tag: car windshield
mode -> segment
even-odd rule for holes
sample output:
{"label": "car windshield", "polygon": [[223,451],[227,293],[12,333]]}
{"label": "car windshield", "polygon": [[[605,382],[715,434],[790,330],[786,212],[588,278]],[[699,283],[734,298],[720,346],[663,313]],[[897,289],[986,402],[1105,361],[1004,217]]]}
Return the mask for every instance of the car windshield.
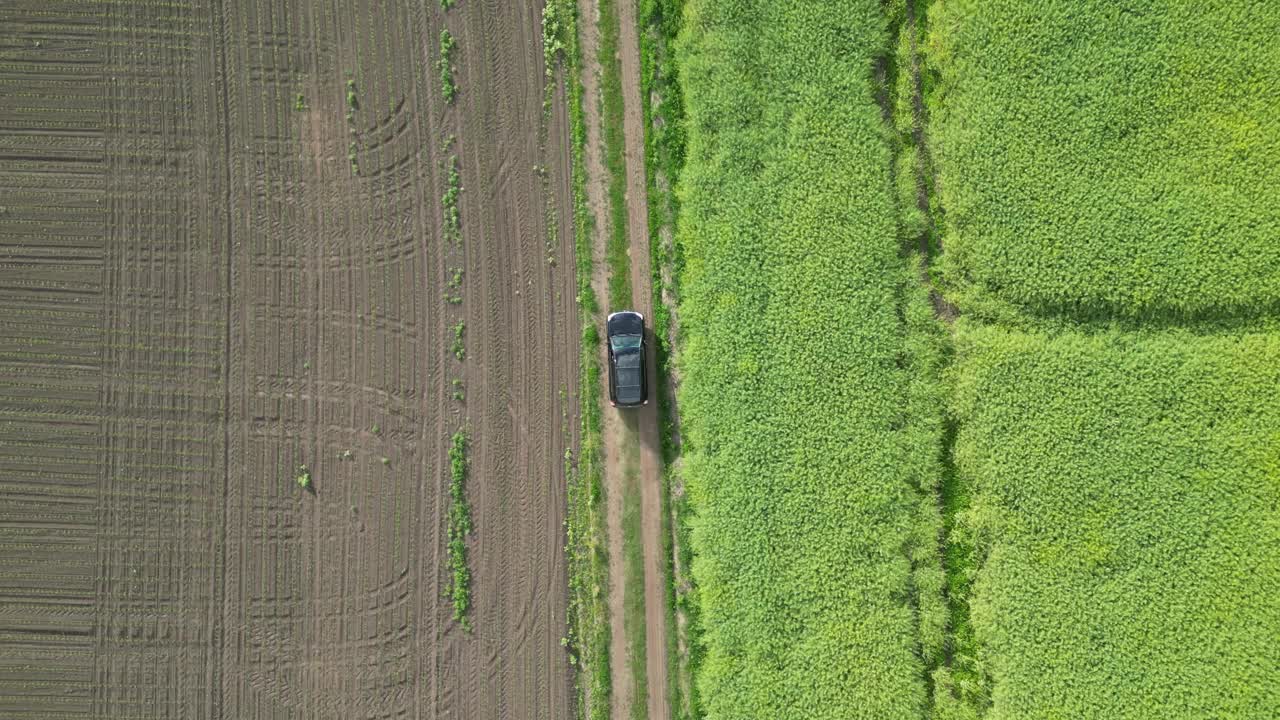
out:
{"label": "car windshield", "polygon": [[641,343],[641,335],[630,334],[626,335],[616,335],[609,339],[614,352],[640,348]]}

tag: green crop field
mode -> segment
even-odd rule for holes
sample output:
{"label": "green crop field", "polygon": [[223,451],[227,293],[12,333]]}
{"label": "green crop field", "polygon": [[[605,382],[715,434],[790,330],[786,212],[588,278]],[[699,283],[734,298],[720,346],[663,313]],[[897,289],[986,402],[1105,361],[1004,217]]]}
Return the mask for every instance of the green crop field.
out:
{"label": "green crop field", "polygon": [[1251,317],[1280,309],[1280,203],[1274,201],[1280,170],[1280,8],[1274,3],[1249,0],[1122,2],[1115,0],[936,0],[930,9],[929,61],[941,77],[930,103],[947,225],[946,254],[951,291],[964,309],[986,308],[994,302],[1036,312],[1057,312],[1079,317]]}
{"label": "green crop field", "polygon": [[956,333],[955,402],[961,426],[955,449],[956,463],[972,500],[960,523],[983,560],[972,590],[972,619],[980,663],[993,680],[989,720],[1045,718],[1273,718],[1280,705],[1280,517],[1276,507],[1280,476],[1280,337],[1267,334],[1196,336],[1183,332],[1034,335],[966,325]]}
{"label": "green crop field", "polygon": [[961,0],[797,3],[780,0],[686,0],[676,57],[687,147],[678,175],[680,411],[701,635],[698,692],[705,719],[852,718],[940,720],[1263,720],[1280,708],[1280,280],[1280,206],[1272,200],[1280,167],[1280,4],[1245,1]]}
{"label": "green crop field", "polygon": [[695,512],[693,540],[706,650],[699,687],[707,718],[919,719],[927,706],[926,662],[938,652],[944,617],[931,467],[940,450],[934,415],[918,412],[929,403],[930,386],[913,382],[928,354],[908,352],[908,322],[898,313],[913,277],[899,253],[888,149],[871,85],[872,59],[886,42],[887,26],[877,0],[796,3],[689,0],[678,54],[687,102],[688,158],[682,177],[680,234],[687,260],[682,280],[682,413],[686,443],[685,474]]}

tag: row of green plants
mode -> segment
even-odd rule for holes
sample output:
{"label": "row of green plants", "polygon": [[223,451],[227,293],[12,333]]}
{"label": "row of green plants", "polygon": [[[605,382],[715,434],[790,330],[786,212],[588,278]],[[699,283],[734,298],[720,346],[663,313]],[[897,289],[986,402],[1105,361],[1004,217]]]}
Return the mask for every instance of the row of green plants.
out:
{"label": "row of green plants", "polygon": [[[451,578],[450,596],[454,611],[453,616],[466,633],[474,630],[469,612],[471,607],[471,575],[467,560],[467,539],[473,528],[465,488],[468,472],[468,435],[465,427],[453,433],[448,454],[450,472],[449,501],[446,532],[447,542],[447,555]],[[454,151],[455,136],[450,134],[440,143],[441,155],[448,155],[444,164],[445,190],[441,197],[443,221],[442,238],[447,241],[443,252],[460,255],[462,242],[459,203],[461,187],[458,157]],[[459,89],[453,76],[457,43],[447,27],[440,30],[437,65],[442,97],[447,106],[452,104]],[[463,302],[463,267],[451,267],[446,274],[444,298],[447,305],[458,306]],[[465,321],[461,319],[451,327],[452,337],[448,352],[460,363],[466,360]],[[465,383],[462,377],[453,377],[449,394],[456,403],[465,403]],[[453,0],[441,0],[441,8],[447,12],[453,5]]]}
{"label": "row of green plants", "polygon": [[1014,310],[1089,320],[1204,320],[1254,318],[1280,310],[1280,210],[1271,191],[1280,179],[1280,43],[1280,12],[1274,4],[1240,0],[1200,3],[1156,2],[1133,7],[1110,0],[938,0],[932,4],[926,58],[940,78],[929,97],[948,227],[945,261],[948,290],[964,311],[1004,320]]}
{"label": "row of green plants", "polygon": [[470,507],[465,494],[465,487],[468,471],[467,445],[468,439],[466,430],[460,430],[452,436],[448,455],[450,470],[449,503],[447,526],[447,551],[451,580],[450,596],[454,610],[453,617],[465,631],[471,632],[473,628],[468,612],[471,604],[470,583],[470,571],[467,562],[466,540],[472,529]]}
{"label": "row of green plants", "polygon": [[873,59],[886,51],[887,23],[881,3],[871,0],[792,3],[779,0],[687,0],[677,56],[688,140],[680,175],[678,242],[684,253],[680,285],[683,475],[694,516],[690,521],[704,654],[698,674],[698,700],[706,718],[920,718],[930,710],[933,672],[944,652],[947,613],[939,538],[942,520],[936,500],[943,431],[938,374],[945,348],[926,296],[915,280],[916,268],[900,254],[890,146],[873,93]]}
{"label": "row of green plants", "polygon": [[970,600],[982,683],[966,688],[967,718],[981,711],[988,720],[1035,718],[1271,718],[1279,706],[1280,628],[1280,531],[1276,511],[1280,474],[1280,337],[1273,333],[1194,334],[1178,330],[1050,334],[1018,332],[962,321],[957,327],[953,411],[960,425],[955,447],[956,466],[968,500],[957,522],[956,539],[973,549],[977,567]]}

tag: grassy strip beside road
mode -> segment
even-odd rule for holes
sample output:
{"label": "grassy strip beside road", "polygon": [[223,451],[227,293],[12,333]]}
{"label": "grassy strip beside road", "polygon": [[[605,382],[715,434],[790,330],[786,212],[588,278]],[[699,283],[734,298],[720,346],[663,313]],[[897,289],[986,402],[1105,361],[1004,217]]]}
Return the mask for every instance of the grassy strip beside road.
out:
{"label": "grassy strip beside road", "polygon": [[621,569],[625,576],[624,624],[627,641],[627,663],[634,686],[630,711],[630,720],[645,720],[647,716],[648,675],[646,666],[647,652],[644,582],[644,544],[642,534],[642,505],[638,457],[632,456],[626,459],[627,466],[622,501],[623,514],[622,521],[624,555],[621,559],[621,567],[615,564],[614,569]]}
{"label": "grassy strip beside road", "polygon": [[1204,336],[1181,332],[1042,335],[1014,333],[964,324],[957,332],[956,409],[962,422],[954,456],[972,498],[959,523],[980,560],[971,602],[980,665],[990,673],[988,720],[1039,718],[1271,718],[1280,701],[1276,670],[1280,665],[1280,533],[1276,510],[1280,487],[1280,337],[1262,334]]}
{"label": "grassy strip beside road", "polygon": [[[669,279],[664,277],[663,269],[678,271],[680,253],[674,237],[668,242],[663,236],[674,231],[678,213],[678,202],[675,186],[684,163],[685,139],[683,98],[675,55],[675,44],[681,25],[684,0],[639,0],[641,78],[641,93],[644,116],[646,159],[646,179],[649,202],[649,223],[654,315],[652,325],[658,344],[658,359],[664,368],[671,351],[668,342],[671,309],[664,300],[664,290],[675,294],[679,273],[673,272]],[[664,455],[670,455],[670,448],[664,448]]]}
{"label": "grassy strip beside road", "polygon": [[614,0],[598,0],[600,12],[600,44],[598,56],[602,71],[601,83],[602,107],[602,133],[605,165],[608,175],[608,200],[609,222],[607,241],[607,262],[609,270],[608,293],[608,309],[612,311],[630,308],[632,300],[629,255],[630,242],[627,230],[626,182],[623,132],[624,103],[622,94],[620,62],[618,58],[619,22]]}
{"label": "grassy strip beside road", "polygon": [[938,515],[931,489],[939,448],[937,433],[908,414],[937,395],[936,384],[912,385],[919,372],[902,309],[913,272],[899,255],[889,149],[870,84],[872,58],[882,51],[887,28],[880,4],[872,0],[802,3],[689,0],[679,56],[689,131],[688,161],[682,172],[680,238],[687,256],[682,281],[682,409],[687,483],[696,514],[693,537],[706,649],[699,690],[708,718],[920,718],[929,707],[925,658],[939,653],[940,631],[921,632],[921,617],[935,629],[946,616],[939,596]]}
{"label": "grassy strip beside road", "polygon": [[1006,320],[1018,310],[1092,320],[1257,318],[1280,310],[1280,206],[1273,197],[1280,175],[1280,6],[1253,1],[1127,3],[1101,0],[937,0],[930,11],[929,59],[942,78],[929,98],[947,223],[944,261],[951,294],[963,311]]}
{"label": "grassy strip beside road", "polygon": [[566,522],[569,589],[568,633],[566,640],[575,667],[576,711],[578,720],[609,720],[611,686],[609,656],[610,630],[605,597],[609,577],[605,553],[604,509],[602,499],[600,366],[598,359],[599,334],[594,321],[600,309],[592,287],[592,218],[586,203],[584,152],[586,140],[581,77],[582,66],[576,3],[571,0],[548,0],[544,10],[544,42],[549,38],[563,49],[570,118],[574,231],[578,306],[583,320],[580,354],[581,375],[579,380],[581,431],[576,469],[569,454],[565,460],[570,479]]}

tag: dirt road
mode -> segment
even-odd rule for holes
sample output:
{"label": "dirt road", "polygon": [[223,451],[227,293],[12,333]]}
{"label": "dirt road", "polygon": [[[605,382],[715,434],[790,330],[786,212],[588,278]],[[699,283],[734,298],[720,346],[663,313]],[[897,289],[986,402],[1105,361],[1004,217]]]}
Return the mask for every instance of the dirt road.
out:
{"label": "dirt road", "polygon": [[[633,717],[633,704],[643,702],[648,720],[665,720],[670,717],[668,695],[666,585],[662,530],[663,491],[658,397],[651,393],[651,403],[638,410],[606,410],[603,420],[607,529],[609,534],[611,635],[612,714],[615,719]],[[653,319],[647,198],[644,161],[643,109],[641,105],[638,27],[634,0],[620,0],[616,3],[619,25],[619,58],[624,110],[624,149],[628,239],[630,246],[631,308]],[[601,119],[599,108],[599,6],[595,0],[578,0],[582,27],[583,78],[587,132],[587,192],[589,206],[595,216],[595,289],[598,297],[607,298],[608,268],[605,261],[608,177],[603,162]],[[637,493],[639,497],[644,588],[626,587],[624,501]],[[628,597],[643,592],[644,658],[635,658],[624,620]],[[648,339],[647,363],[650,389],[655,387],[656,362],[653,337]],[[644,698],[635,697],[632,663],[643,663]],[[602,346],[601,363],[606,362]]]}
{"label": "dirt road", "polygon": [[[577,365],[567,120],[561,95],[544,111],[539,1],[463,0],[447,12],[433,2],[252,3],[229,0],[54,2],[0,8],[6,40],[0,72],[0,315],[0,576],[0,715],[14,719],[156,717],[204,720],[365,717],[565,719],[571,715],[570,667],[564,649],[564,450],[574,445]],[[461,427],[469,432],[473,531],[468,541],[474,635],[453,621],[445,552],[449,437]],[[461,240],[447,239],[443,205],[452,154],[459,159]],[[444,102],[437,60],[441,27],[455,36],[456,100]],[[305,466],[313,492],[294,482]],[[451,347],[461,323],[462,351]]]}
{"label": "dirt road", "polygon": [[[638,414],[642,508],[642,530],[645,570],[644,593],[647,636],[648,720],[667,720],[671,714],[668,702],[665,556],[662,532],[662,465],[658,407],[661,399],[655,396]],[[624,107],[624,126],[628,220],[628,232],[632,249],[630,258],[633,307],[650,319],[654,318],[650,244],[648,233],[648,203],[645,177],[644,126],[640,90],[640,64],[636,0],[620,0],[617,4],[620,22],[619,46]],[[647,345],[646,363],[649,373],[649,388],[656,388],[655,342],[651,337]]]}

